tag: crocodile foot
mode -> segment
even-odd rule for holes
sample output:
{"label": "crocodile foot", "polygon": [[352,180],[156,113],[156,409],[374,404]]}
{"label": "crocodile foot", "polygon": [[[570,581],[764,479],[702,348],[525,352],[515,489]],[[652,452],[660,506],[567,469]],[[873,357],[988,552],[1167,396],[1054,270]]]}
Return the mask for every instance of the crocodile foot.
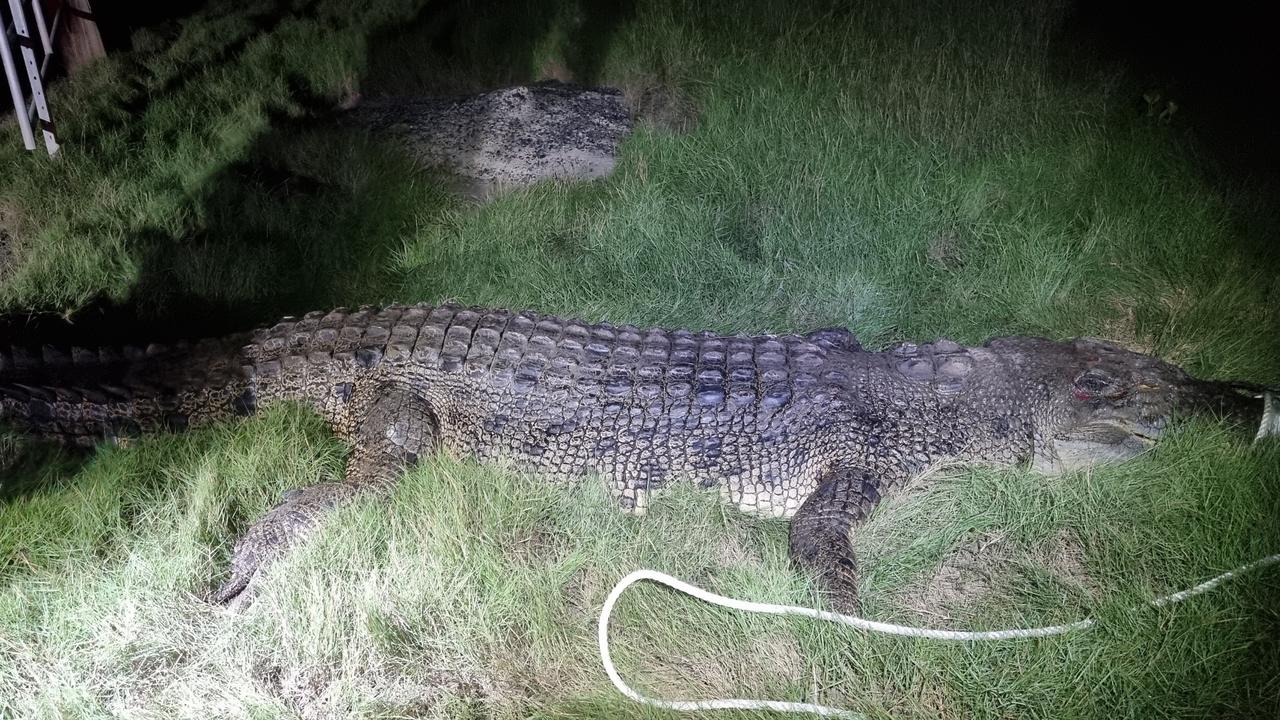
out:
{"label": "crocodile foot", "polygon": [[356,387],[356,395],[369,397],[352,403],[368,403],[354,416],[355,426],[349,437],[354,448],[344,474],[344,482],[322,483],[286,493],[283,501],[250,527],[236,545],[232,559],[230,577],[212,597],[215,602],[239,607],[251,601],[249,595],[265,568],[315,527],[330,510],[360,493],[388,493],[403,470],[434,445],[436,434],[435,417],[424,400],[410,390],[384,383]]}
{"label": "crocodile foot", "polygon": [[845,467],[832,472],[804,502],[791,521],[789,544],[792,561],[809,574],[832,608],[843,614],[858,615],[860,611],[857,590],[857,568],[851,537],[854,527],[864,520],[879,500],[880,478],[875,474],[856,467]]}
{"label": "crocodile foot", "polygon": [[280,557],[317,525],[319,519],[338,504],[352,497],[357,490],[349,485],[340,483],[323,483],[286,492],[282,502],[253,524],[237,542],[233,553],[229,579],[211,596],[214,603],[240,607],[251,601],[254,589],[265,568]]}

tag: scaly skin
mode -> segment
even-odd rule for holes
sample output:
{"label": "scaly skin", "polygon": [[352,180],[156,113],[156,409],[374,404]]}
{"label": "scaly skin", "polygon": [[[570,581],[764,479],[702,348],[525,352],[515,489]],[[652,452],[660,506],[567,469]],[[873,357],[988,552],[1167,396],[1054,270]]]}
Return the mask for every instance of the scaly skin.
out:
{"label": "scaly skin", "polygon": [[973,348],[942,340],[926,346],[905,343],[885,352],[865,352],[846,330],[830,329],[802,335],[744,337],[585,323],[537,314],[458,307],[395,307],[314,313],[252,333],[168,348],[0,350],[0,416],[39,435],[82,445],[132,432],[181,428],[246,414],[286,398],[312,406],[353,448],[343,481],[293,491],[237,542],[230,578],[215,596],[224,603],[242,594],[270,561],[313,527],[328,509],[362,492],[387,492],[406,466],[439,447],[488,462],[503,462],[555,481],[570,481],[594,472],[605,478],[622,508],[641,513],[654,493],[674,482],[695,482],[745,511],[792,518],[790,550],[797,564],[812,574],[839,609],[856,609],[856,576],[850,533],[884,495],[935,463],[1033,464],[1047,471],[1136,455],[1158,435],[1176,409],[1208,409],[1257,419],[1261,409],[1237,386],[1199,381],[1154,358],[1086,339],[1062,343],[1035,338],[1001,338]]}

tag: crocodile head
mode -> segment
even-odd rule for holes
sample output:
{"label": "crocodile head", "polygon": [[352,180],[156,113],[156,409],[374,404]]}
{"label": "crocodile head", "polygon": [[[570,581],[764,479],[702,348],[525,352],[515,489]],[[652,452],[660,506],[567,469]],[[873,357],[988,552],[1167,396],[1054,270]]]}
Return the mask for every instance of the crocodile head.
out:
{"label": "crocodile head", "polygon": [[1175,365],[1092,338],[1082,338],[1065,343],[1016,338],[1013,359],[1031,381],[1041,397],[1036,417],[1035,468],[1053,474],[1098,464],[1128,460],[1153,446],[1176,417],[1205,413],[1228,419],[1253,432],[1264,417],[1263,387],[1196,379]]}

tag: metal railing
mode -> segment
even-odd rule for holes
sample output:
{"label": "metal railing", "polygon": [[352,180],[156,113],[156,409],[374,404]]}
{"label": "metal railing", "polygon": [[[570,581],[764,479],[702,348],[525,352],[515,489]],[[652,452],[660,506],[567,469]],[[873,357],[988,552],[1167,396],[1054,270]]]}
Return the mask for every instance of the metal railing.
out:
{"label": "metal railing", "polygon": [[[52,156],[57,153],[59,146],[44,90],[44,78],[54,51],[53,42],[62,26],[65,3],[58,0],[52,22],[46,22],[43,0],[30,0],[29,5],[38,33],[38,43],[31,35],[22,0],[8,0],[9,17],[0,8],[0,23],[5,28],[0,34],[0,55],[14,107],[14,112],[26,149],[33,150],[37,148],[33,127],[38,124],[48,154]],[[13,44],[18,46],[26,74],[30,97],[28,101],[14,61]],[[37,63],[37,49],[41,50],[41,57]]]}

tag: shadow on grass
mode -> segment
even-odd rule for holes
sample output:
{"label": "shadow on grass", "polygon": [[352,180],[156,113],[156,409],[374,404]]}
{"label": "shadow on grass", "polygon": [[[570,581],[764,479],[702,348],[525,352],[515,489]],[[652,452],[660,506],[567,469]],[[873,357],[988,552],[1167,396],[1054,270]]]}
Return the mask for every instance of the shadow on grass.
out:
{"label": "shadow on grass", "polygon": [[455,203],[445,192],[418,172],[396,147],[319,122],[286,124],[262,136],[244,159],[211,177],[205,200],[194,209],[199,229],[188,237],[174,237],[163,228],[147,227],[128,241],[136,261],[136,280],[124,300],[97,299],[65,318],[53,313],[0,317],[0,343],[73,341],[80,345],[205,336],[245,328],[281,315],[338,305],[384,302],[396,296],[398,287],[389,271],[391,255],[399,248],[405,232]]}
{"label": "shadow on grass", "polygon": [[37,492],[53,478],[72,476],[89,460],[90,452],[76,448],[63,448],[50,443],[23,439],[0,430],[0,507]]}

